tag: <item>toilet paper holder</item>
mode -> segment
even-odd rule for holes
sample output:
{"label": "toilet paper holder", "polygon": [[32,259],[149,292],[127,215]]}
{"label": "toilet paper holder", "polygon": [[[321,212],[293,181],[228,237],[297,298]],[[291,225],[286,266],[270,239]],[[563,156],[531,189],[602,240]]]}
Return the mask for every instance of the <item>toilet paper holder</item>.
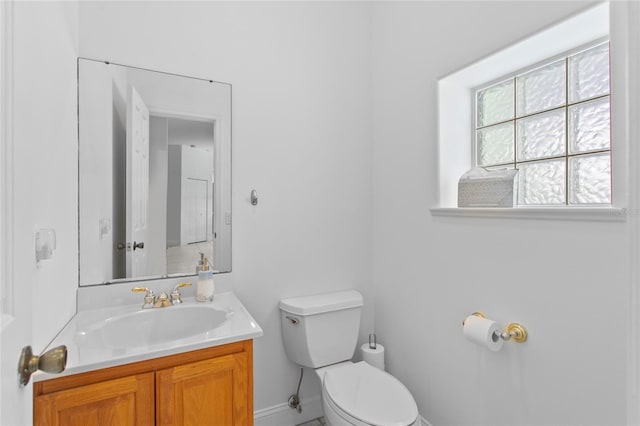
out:
{"label": "toilet paper holder", "polygon": [[[527,341],[528,337],[528,333],[526,328],[522,325],[518,323],[509,323],[505,328],[498,336],[500,338],[505,341],[512,340],[517,343],[523,343]],[[486,315],[482,312],[477,311],[471,314],[482,318],[486,318]],[[464,326],[464,319],[461,324]]]}

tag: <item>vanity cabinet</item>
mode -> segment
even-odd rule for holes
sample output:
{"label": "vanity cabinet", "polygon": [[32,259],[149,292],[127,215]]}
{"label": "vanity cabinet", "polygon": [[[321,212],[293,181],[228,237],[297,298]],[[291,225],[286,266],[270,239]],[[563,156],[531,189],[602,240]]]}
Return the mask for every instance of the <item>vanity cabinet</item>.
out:
{"label": "vanity cabinet", "polygon": [[72,388],[36,397],[34,407],[34,425],[149,425],[154,423],[154,373],[145,373]]}
{"label": "vanity cabinet", "polygon": [[246,398],[248,390],[247,376],[243,373],[247,368],[247,358],[246,353],[229,355],[166,369],[156,373],[157,409],[156,425],[218,425],[222,426],[231,425],[249,425],[247,410]]}
{"label": "vanity cabinet", "polygon": [[253,425],[253,386],[252,339],[239,342],[103,369],[38,382],[34,383],[34,426],[98,425],[243,425]]}

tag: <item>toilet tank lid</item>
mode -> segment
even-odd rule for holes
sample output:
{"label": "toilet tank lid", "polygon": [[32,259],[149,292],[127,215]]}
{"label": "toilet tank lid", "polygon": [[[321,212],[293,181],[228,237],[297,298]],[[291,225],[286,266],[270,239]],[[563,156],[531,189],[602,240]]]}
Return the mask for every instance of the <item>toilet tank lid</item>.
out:
{"label": "toilet tank lid", "polygon": [[316,314],[345,309],[360,307],[364,304],[362,296],[358,291],[352,290],[344,291],[328,293],[310,296],[297,297],[284,299],[280,300],[279,308],[285,312],[303,316]]}

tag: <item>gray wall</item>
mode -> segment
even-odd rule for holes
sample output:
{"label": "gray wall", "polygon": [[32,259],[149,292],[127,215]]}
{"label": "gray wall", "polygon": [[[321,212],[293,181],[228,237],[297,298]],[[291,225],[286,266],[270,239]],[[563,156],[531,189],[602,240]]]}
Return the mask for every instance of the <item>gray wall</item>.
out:
{"label": "gray wall", "polygon": [[167,212],[167,242],[169,247],[180,246],[181,222],[181,216],[182,162],[182,147],[177,145],[170,145],[168,148],[168,189]]}
{"label": "gray wall", "polygon": [[149,231],[147,238],[149,242],[146,247],[150,249],[147,256],[149,275],[158,275],[167,273],[166,249],[167,245],[167,197],[168,175],[168,119],[151,115],[150,119],[149,152]]}

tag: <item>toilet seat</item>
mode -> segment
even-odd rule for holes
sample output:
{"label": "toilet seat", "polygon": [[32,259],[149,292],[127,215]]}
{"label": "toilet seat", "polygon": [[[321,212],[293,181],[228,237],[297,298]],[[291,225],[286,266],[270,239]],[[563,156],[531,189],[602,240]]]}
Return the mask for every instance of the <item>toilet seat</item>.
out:
{"label": "toilet seat", "polygon": [[324,375],[323,384],[323,394],[327,399],[327,403],[337,411],[339,415],[354,424],[362,424],[378,426],[406,426],[414,424],[418,416],[417,406],[411,394],[401,382],[391,375],[364,362],[360,362],[326,370]]}

